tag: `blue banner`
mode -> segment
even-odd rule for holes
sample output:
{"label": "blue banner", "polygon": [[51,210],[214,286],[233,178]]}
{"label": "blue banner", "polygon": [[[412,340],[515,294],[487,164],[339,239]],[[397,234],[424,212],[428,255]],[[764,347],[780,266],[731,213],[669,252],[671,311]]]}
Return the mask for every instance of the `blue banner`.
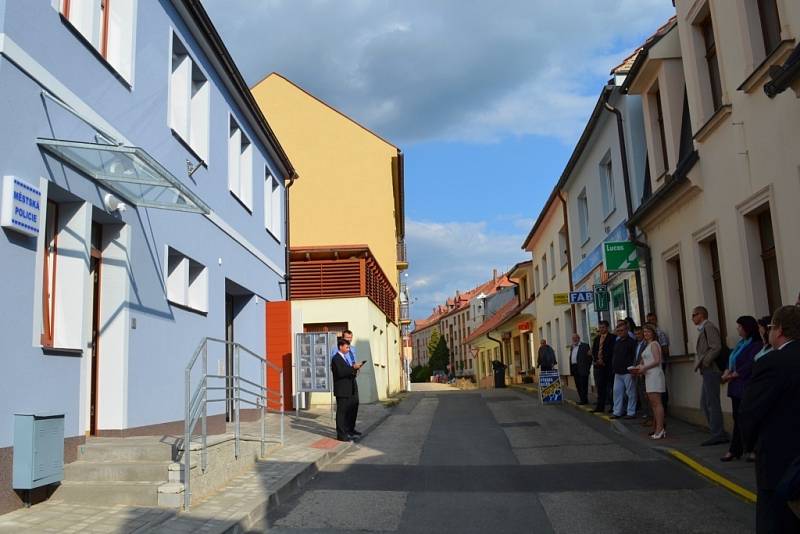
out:
{"label": "blue banner", "polygon": [[559,372],[557,369],[552,371],[541,371],[539,375],[539,391],[541,400],[543,404],[551,404],[563,402],[563,395]]}

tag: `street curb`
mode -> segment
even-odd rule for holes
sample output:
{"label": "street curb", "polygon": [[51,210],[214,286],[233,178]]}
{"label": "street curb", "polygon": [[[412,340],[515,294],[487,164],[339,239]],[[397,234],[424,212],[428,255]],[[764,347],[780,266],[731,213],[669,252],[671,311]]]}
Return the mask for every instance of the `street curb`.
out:
{"label": "street curb", "polygon": [[[235,523],[210,532],[222,534],[239,534],[245,532],[259,531],[266,528],[269,514],[292,497],[305,485],[319,473],[323,468],[337,460],[345,454],[356,447],[354,441],[343,444],[332,450],[324,453],[321,457],[295,472],[286,476],[266,498],[255,504],[251,510]],[[383,422],[391,415],[391,408],[384,414],[362,429],[362,439]]]}
{"label": "street curb", "polygon": [[671,448],[666,448],[665,451],[674,458],[681,462],[704,477],[721,486],[752,504],[757,502],[757,496],[752,492],[742,487],[710,469],[704,466],[682,452]]}
{"label": "street curb", "polygon": [[[750,503],[755,503],[757,499],[756,494],[726,478],[724,476],[701,464],[684,453],[674,448],[662,448],[656,447],[656,450],[661,450],[690,468],[702,476],[719,485]],[[576,402],[569,399],[564,399],[565,403],[576,409],[600,418],[608,422],[619,432],[625,434],[629,434],[632,432],[624,424],[612,419],[607,415],[603,413],[593,413],[590,408],[578,405]],[[511,388],[533,395],[535,392],[538,396],[538,388],[512,385]]]}

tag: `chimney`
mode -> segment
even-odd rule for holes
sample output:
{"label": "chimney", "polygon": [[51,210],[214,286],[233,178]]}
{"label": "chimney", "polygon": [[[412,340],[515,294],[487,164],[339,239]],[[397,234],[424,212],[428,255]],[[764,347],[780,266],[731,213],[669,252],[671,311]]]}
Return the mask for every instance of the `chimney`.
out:
{"label": "chimney", "polygon": [[496,282],[497,278],[497,268],[493,269],[493,282]]}

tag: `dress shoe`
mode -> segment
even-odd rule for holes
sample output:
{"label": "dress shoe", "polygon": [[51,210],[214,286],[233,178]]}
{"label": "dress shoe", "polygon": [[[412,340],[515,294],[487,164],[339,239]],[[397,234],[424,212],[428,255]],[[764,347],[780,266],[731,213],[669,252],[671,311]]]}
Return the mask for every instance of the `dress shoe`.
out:
{"label": "dress shoe", "polygon": [[343,442],[349,442],[353,441],[351,437],[349,436],[341,437],[343,436],[337,436],[336,440]]}
{"label": "dress shoe", "polygon": [[729,442],[729,438],[711,438],[701,443],[701,446],[711,446],[720,444],[724,444]]}
{"label": "dress shoe", "polygon": [[354,434],[349,434],[348,437],[349,441],[353,441],[354,442],[359,441],[359,436]]}
{"label": "dress shoe", "polygon": [[720,458],[720,461],[725,462],[731,462],[731,461],[740,459],[741,455],[734,455],[730,453],[726,453],[726,455]]}
{"label": "dress shoe", "polygon": [[624,419],[629,420],[635,419],[635,415],[626,415],[625,414]]}
{"label": "dress shoe", "polygon": [[352,430],[350,434],[353,435],[357,436],[361,436],[362,434],[362,432],[356,430]]}
{"label": "dress shoe", "polygon": [[663,429],[659,432],[657,432],[653,434],[650,438],[654,440],[658,440],[666,438],[666,431],[667,430]]}
{"label": "dress shoe", "polygon": [[617,415],[612,413],[613,414],[609,416],[609,419],[618,419],[623,417],[621,415]]}

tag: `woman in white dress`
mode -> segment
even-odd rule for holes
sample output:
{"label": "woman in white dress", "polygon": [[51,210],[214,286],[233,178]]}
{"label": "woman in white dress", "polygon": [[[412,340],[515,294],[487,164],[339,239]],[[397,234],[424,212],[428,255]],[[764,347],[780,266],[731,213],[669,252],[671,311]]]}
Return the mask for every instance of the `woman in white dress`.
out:
{"label": "woman in white dress", "polygon": [[650,438],[656,440],[666,438],[666,432],[664,426],[664,410],[661,398],[666,389],[665,384],[665,377],[662,367],[662,355],[655,327],[646,323],[643,327],[643,334],[648,346],[641,352],[642,363],[632,369],[633,374],[638,375],[645,374],[645,388],[654,416],[654,431]]}

